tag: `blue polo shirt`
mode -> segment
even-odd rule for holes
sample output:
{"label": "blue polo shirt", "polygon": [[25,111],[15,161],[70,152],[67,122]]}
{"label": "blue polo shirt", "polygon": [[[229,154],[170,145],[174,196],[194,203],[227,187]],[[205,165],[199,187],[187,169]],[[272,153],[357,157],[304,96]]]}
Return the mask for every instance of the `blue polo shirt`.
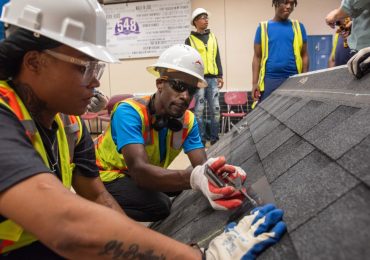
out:
{"label": "blue polo shirt", "polygon": [[[268,40],[268,47],[269,51],[266,66],[265,78],[278,79],[283,78],[287,78],[298,73],[295,60],[293,45],[294,33],[291,20],[288,19],[287,21],[279,22],[269,20],[267,26]],[[261,43],[261,25],[259,25],[256,32],[255,37],[254,43],[260,45]],[[305,44],[307,41],[307,35],[304,26],[300,23],[303,41]]]}
{"label": "blue polo shirt", "polygon": [[[144,139],[142,133],[142,123],[141,118],[139,114],[130,104],[126,103],[121,103],[117,108],[112,118],[111,124],[111,128],[112,138],[117,147],[117,151],[120,152],[123,147],[129,144],[145,144]],[[204,148],[200,137],[198,125],[196,120],[194,120],[193,128],[188,135],[183,144],[183,148],[185,153],[187,153],[195,149]],[[158,132],[160,149],[160,159],[162,162],[165,158],[166,152],[166,139],[168,132],[168,128],[164,128]]]}

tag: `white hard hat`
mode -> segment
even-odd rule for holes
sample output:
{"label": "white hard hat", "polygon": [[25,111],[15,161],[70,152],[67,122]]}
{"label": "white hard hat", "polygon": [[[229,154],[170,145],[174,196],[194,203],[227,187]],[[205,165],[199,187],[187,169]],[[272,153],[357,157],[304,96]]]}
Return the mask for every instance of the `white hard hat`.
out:
{"label": "white hard hat", "polygon": [[193,11],[192,16],[190,23],[192,25],[194,25],[194,19],[201,14],[208,14],[206,15],[210,16],[209,12],[203,8],[197,8]]}
{"label": "white hard hat", "polygon": [[207,87],[207,83],[204,78],[204,65],[201,57],[197,50],[196,50],[190,46],[182,44],[174,45],[167,49],[161,54],[156,63],[146,68],[148,71],[157,77],[160,77],[160,72],[159,74],[158,68],[163,68],[177,71],[185,73],[193,76],[197,78],[198,82],[197,87],[202,88]]}
{"label": "white hard hat", "polygon": [[8,24],[16,26],[39,34],[61,43],[69,46],[98,60],[106,62],[115,62],[119,61],[106,49],[106,21],[105,14],[99,3],[95,0],[61,0],[57,1],[53,0],[12,0],[4,6],[2,15],[0,20]]}

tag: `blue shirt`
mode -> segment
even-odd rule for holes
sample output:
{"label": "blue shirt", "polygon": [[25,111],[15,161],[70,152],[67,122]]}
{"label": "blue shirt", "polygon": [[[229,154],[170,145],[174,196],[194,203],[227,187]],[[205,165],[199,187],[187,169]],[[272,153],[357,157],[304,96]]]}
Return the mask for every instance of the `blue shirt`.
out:
{"label": "blue shirt", "polygon": [[[4,39],[5,35],[4,24],[3,22],[0,22],[0,40]],[[10,1],[8,0],[0,0],[0,15],[2,14],[2,10],[3,6],[4,5],[8,2]]]}
{"label": "blue shirt", "polygon": [[[120,152],[123,147],[129,144],[144,144],[144,139],[142,133],[142,123],[141,118],[139,114],[130,104],[126,103],[121,103],[117,108],[112,118],[111,124],[111,128],[112,138],[117,147],[117,151]],[[193,128],[188,135],[183,144],[183,148],[185,153],[187,153],[195,149],[204,148],[200,137],[198,125],[196,120],[194,120]],[[166,139],[168,131],[168,128],[164,128],[158,132],[159,139],[160,151],[160,159],[162,162],[165,158],[166,152]]]}
{"label": "blue shirt", "polygon": [[[268,40],[268,58],[266,63],[266,67],[265,78],[270,78],[274,79],[283,78],[288,78],[289,76],[297,74],[297,70],[293,47],[294,33],[292,26],[292,22],[290,20],[279,22],[269,20],[267,26]],[[259,25],[256,32],[254,43],[261,45],[261,25]],[[306,31],[303,25],[300,22],[300,26],[302,34],[302,40],[305,44],[307,42],[307,38]]]}

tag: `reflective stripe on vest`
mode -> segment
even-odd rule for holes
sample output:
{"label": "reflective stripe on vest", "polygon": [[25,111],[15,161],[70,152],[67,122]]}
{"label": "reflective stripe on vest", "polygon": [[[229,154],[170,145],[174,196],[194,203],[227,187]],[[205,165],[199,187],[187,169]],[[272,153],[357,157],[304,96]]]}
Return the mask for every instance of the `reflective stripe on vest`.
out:
{"label": "reflective stripe on vest", "polygon": [[[262,56],[260,66],[259,78],[258,83],[260,91],[264,91],[264,80],[266,69],[266,63],[268,59],[269,48],[268,47],[268,21],[260,22],[261,32],[261,44]],[[298,73],[302,73],[303,61],[302,62],[301,52],[303,44],[302,34],[300,25],[298,20],[292,20],[292,27],[294,35],[293,46],[297,70]]]}
{"label": "reflective stripe on vest", "polygon": [[336,33],[333,40],[333,44],[332,51],[330,57],[330,58],[334,60],[335,58],[335,54],[338,42],[339,37],[339,33]]}
{"label": "reflective stripe on vest", "polygon": [[209,33],[209,38],[206,45],[199,39],[195,36],[191,34],[189,38],[191,46],[197,50],[199,52],[204,63],[204,74],[207,75],[207,74],[214,75],[218,75],[218,69],[216,61],[216,57],[218,50],[217,41],[215,36],[213,33]]}
{"label": "reflective stripe on vest", "polygon": [[[74,167],[69,150],[70,149],[74,150],[74,148],[82,137],[82,127],[80,117],[57,114],[55,120],[58,126],[57,136],[61,170],[62,179],[63,185],[67,188],[71,188],[72,176],[72,172]],[[4,81],[0,81],[0,104],[15,114],[24,127],[26,134],[30,140],[34,148],[39,154],[46,166],[50,168],[45,149],[40,135],[31,116],[23,103],[11,87]],[[24,231],[22,227],[8,219],[0,223],[0,253],[7,252],[29,244],[37,240],[33,235]],[[71,147],[67,145],[71,143]]]}
{"label": "reflective stripe on vest", "polygon": [[[128,103],[137,111],[141,119],[142,125],[142,133],[144,141],[145,150],[147,154],[150,164],[158,166],[166,169],[177,156],[181,152],[183,143],[192,129],[194,122],[194,114],[187,109],[183,118],[183,131],[174,132],[168,129],[166,140],[166,154],[165,158],[161,163],[160,159],[159,142],[158,132],[151,128],[151,116],[147,108],[150,97],[149,96],[141,98],[131,98],[117,103],[112,111],[112,116],[120,103]],[[100,173],[100,177],[104,182],[108,182],[118,178],[124,177],[127,166],[122,153],[118,152],[115,144],[112,138],[110,124],[104,134],[98,137],[98,141],[95,148],[96,150],[96,158]]]}

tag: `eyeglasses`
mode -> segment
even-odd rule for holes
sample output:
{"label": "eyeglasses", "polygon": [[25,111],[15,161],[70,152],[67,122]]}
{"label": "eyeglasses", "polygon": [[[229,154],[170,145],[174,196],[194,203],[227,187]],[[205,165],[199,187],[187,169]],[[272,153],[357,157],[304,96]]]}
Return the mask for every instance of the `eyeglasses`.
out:
{"label": "eyeglasses", "polygon": [[177,79],[172,79],[162,78],[163,80],[167,81],[172,89],[179,93],[184,93],[182,92],[188,91],[189,95],[193,96],[199,89],[200,88],[196,87],[184,82],[184,81]]}
{"label": "eyeglasses", "polygon": [[105,65],[106,64],[101,62],[95,61],[87,61],[83,60],[64,54],[52,51],[47,49],[48,50],[44,50],[45,53],[53,57],[62,61],[74,64],[85,68],[81,71],[83,73],[82,82],[83,85],[89,85],[94,78],[98,80],[100,79],[104,71]]}
{"label": "eyeglasses", "polygon": [[199,20],[201,19],[208,20],[208,15],[203,14],[205,15],[201,15],[196,19]]}

